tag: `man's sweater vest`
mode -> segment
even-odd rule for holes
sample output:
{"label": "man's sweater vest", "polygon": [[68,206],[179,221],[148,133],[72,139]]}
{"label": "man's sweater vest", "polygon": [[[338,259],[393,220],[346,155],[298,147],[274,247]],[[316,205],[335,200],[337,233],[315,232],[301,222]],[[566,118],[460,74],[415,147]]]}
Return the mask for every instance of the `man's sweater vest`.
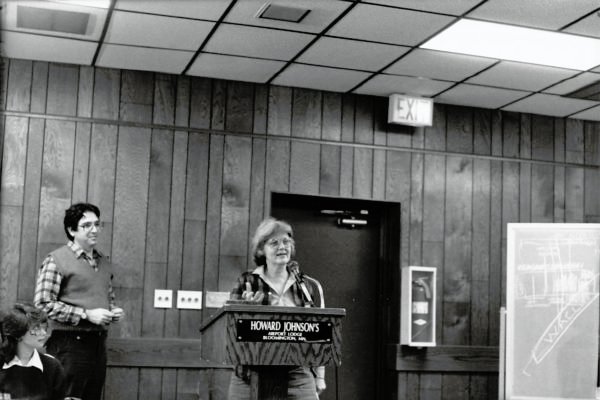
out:
{"label": "man's sweater vest", "polygon": [[[98,259],[98,269],[96,271],[83,256],[77,259],[76,254],[66,245],[50,253],[54,260],[58,270],[62,276],[61,286],[58,298],[58,300],[67,304],[87,309],[102,308],[109,309],[109,287],[112,274],[112,266],[108,260],[104,257]],[[60,323],[52,320],[54,329],[78,329],[70,325]],[[98,326],[82,320],[79,325],[79,329],[98,329]]]}

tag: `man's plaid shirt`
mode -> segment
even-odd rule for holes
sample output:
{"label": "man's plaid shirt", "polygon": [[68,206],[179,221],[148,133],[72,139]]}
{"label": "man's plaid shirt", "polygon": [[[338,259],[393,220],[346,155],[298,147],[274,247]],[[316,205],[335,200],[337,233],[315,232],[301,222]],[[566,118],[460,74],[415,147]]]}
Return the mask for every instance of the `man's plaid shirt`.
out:
{"label": "man's plaid shirt", "polygon": [[[63,276],[59,271],[52,255],[48,255],[44,260],[42,264],[38,275],[34,300],[34,304],[45,311],[50,318],[63,323],[78,324],[84,312],[83,308],[71,305],[58,300]],[[93,256],[91,260],[80,246],[72,241],[68,241],[67,245],[76,255],[78,259],[82,257],[87,261],[91,268],[98,269],[98,260],[104,256],[96,250],[93,250]],[[110,310],[115,306],[115,299],[112,281],[109,285],[109,298]]]}

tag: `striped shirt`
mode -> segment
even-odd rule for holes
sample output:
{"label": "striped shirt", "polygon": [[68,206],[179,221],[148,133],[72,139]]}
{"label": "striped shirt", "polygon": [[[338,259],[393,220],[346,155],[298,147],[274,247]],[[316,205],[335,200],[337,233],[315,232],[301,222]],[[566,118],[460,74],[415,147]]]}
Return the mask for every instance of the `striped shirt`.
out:
{"label": "striped shirt", "polygon": [[[58,268],[52,255],[48,255],[43,261],[39,271],[34,298],[34,304],[45,311],[51,319],[64,323],[68,323],[74,325],[78,324],[85,310],[81,307],[71,305],[58,300],[63,277]],[[75,254],[77,258],[82,258],[87,261],[91,268],[98,270],[99,259],[104,257],[100,252],[94,249],[92,258],[90,258],[80,246],[73,241],[69,241],[67,245]],[[115,297],[113,288],[111,283],[108,290],[110,309],[115,308]]]}

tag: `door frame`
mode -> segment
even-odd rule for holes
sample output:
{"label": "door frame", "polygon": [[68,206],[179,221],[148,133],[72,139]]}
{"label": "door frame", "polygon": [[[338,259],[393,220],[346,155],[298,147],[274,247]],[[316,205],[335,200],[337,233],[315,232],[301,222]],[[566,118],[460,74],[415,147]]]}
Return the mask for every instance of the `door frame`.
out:
{"label": "door frame", "polygon": [[272,215],[273,204],[281,201],[274,198],[307,198],[320,203],[329,202],[340,202],[343,208],[348,207],[344,205],[361,203],[378,209],[380,213],[379,222],[380,231],[379,236],[379,256],[377,292],[378,311],[377,332],[377,349],[376,384],[374,398],[381,399],[392,399],[396,390],[396,372],[388,369],[388,362],[387,358],[389,344],[399,344],[400,328],[400,297],[401,255],[401,203],[390,201],[359,198],[290,192],[270,191],[265,208],[267,215]]}

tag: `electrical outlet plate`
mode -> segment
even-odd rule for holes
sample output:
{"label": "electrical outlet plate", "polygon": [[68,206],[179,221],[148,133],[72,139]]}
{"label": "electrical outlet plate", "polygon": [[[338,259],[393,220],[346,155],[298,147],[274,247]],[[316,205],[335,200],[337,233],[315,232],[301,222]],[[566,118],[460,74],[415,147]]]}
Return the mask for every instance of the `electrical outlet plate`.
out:
{"label": "electrical outlet plate", "polygon": [[202,291],[195,291],[177,290],[177,309],[202,309]]}
{"label": "electrical outlet plate", "polygon": [[173,295],[172,290],[155,289],[154,296],[154,308],[172,308],[172,303]]}

